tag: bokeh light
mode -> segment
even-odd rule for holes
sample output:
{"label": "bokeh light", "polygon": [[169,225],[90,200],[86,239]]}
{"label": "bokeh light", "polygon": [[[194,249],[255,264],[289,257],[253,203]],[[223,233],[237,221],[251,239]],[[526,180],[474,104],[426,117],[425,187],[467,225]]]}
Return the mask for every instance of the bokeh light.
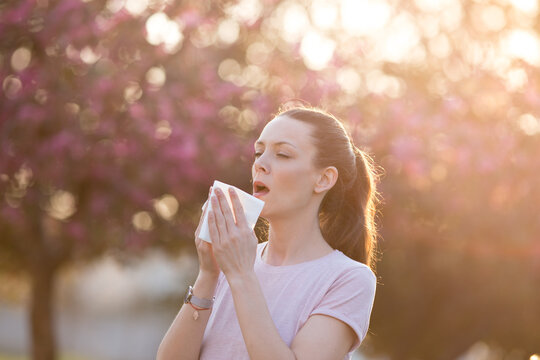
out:
{"label": "bokeh light", "polygon": [[340,10],[342,25],[346,31],[354,35],[365,35],[372,34],[381,29],[386,25],[390,18],[392,10],[389,4],[383,0],[342,0]]}
{"label": "bokeh light", "polygon": [[134,227],[138,230],[143,231],[149,231],[153,229],[153,222],[152,218],[148,212],[146,211],[140,211],[133,215],[132,219],[132,223]]}
{"label": "bokeh light", "polygon": [[235,20],[229,19],[225,19],[219,23],[217,34],[219,39],[222,44],[228,45],[232,44],[238,40],[240,28],[239,25]]}
{"label": "bokeh light", "polygon": [[309,31],[303,38],[301,42],[300,51],[308,68],[314,70],[320,70],[324,69],[332,58],[335,47],[334,41],[314,31]]}
{"label": "bokeh light", "polygon": [[49,215],[55,219],[64,220],[68,218],[75,213],[76,209],[76,202],[73,194],[67,191],[61,190],[57,190],[51,195],[49,205],[46,210]]}
{"label": "bokeh light", "polygon": [[505,37],[501,39],[500,49],[503,54],[515,58],[520,58],[526,61],[532,65],[539,66],[540,64],[540,40],[537,35],[537,34],[531,31],[519,29],[515,29],[507,33]]}
{"label": "bokeh light", "polygon": [[165,84],[166,79],[166,75],[164,69],[161,67],[151,67],[146,74],[146,79],[149,84],[156,88],[160,88],[161,87]]}
{"label": "bokeh light", "polygon": [[181,31],[183,26],[182,22],[170,20],[165,13],[156,13],[150,16],[146,22],[146,27],[147,33],[146,38],[149,43],[153,45],[158,45],[163,44],[166,50],[171,53],[179,50],[182,44],[184,36]]}
{"label": "bokeh light", "polygon": [[15,98],[16,97],[18,92],[22,89],[22,82],[17,77],[13,75],[10,75],[3,79],[3,89],[5,96],[11,99]]}
{"label": "bokeh light", "polygon": [[156,211],[163,219],[167,220],[171,220],[173,216],[177,213],[179,205],[178,202],[174,196],[169,194],[167,194],[154,201],[154,207]]}
{"label": "bokeh light", "polygon": [[149,0],[125,0],[125,7],[131,14],[136,16],[142,14],[147,8],[149,4]]}
{"label": "bokeh light", "polygon": [[31,50],[25,47],[21,47],[16,50],[13,54],[11,60],[11,65],[14,70],[19,72],[25,69],[29,64],[31,60]]}

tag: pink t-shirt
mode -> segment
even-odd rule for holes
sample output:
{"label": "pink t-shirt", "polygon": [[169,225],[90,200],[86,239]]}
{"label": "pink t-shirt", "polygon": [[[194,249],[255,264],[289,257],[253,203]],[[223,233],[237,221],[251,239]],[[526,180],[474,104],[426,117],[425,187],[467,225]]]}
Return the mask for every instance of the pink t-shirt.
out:
{"label": "pink t-shirt", "polygon": [[[254,270],[259,281],[271,316],[282,339],[290,346],[295,336],[312,314],[324,314],[336,318],[346,323],[356,332],[357,338],[344,360],[350,360],[353,353],[360,345],[367,333],[376,290],[376,277],[369,267],[348,257],[340,251],[336,249],[331,253],[317,259],[297,264],[282,266],[269,265],[261,259],[261,253],[267,242],[258,244]],[[250,359],[248,354],[237,318],[231,291],[224,275],[220,273],[215,295],[216,299],[205,331],[201,348],[200,359],[216,360],[223,359]]]}

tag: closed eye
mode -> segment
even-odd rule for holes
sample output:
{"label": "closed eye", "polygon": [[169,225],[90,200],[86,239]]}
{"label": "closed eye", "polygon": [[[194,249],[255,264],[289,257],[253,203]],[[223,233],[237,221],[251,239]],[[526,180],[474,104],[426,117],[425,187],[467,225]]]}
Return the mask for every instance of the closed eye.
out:
{"label": "closed eye", "polygon": [[[288,158],[290,157],[284,154],[277,154],[277,156],[284,158]],[[260,152],[256,152],[254,155],[255,158],[259,157],[261,154]]]}

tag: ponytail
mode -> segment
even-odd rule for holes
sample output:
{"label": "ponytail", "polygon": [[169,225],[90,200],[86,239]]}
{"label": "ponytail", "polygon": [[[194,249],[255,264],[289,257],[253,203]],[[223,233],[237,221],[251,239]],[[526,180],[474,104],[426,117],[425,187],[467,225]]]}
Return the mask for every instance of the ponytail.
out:
{"label": "ponytail", "polygon": [[375,272],[377,257],[377,231],[375,219],[377,210],[378,194],[376,190],[376,183],[377,179],[373,159],[352,144],[354,153],[355,175],[348,183],[339,180],[326,195],[320,205],[319,213],[322,235],[332,247],[341,251],[347,256],[368,266]]}

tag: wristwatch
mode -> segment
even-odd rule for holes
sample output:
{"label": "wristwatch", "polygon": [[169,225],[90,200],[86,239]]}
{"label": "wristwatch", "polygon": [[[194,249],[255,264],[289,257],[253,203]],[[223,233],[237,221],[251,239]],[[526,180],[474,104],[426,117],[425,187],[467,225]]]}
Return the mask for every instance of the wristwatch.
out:
{"label": "wristwatch", "polygon": [[193,287],[190,285],[186,294],[184,301],[185,304],[190,303],[198,307],[202,308],[207,309],[211,308],[215,299],[215,295],[212,299],[207,299],[196,297],[193,293]]}

